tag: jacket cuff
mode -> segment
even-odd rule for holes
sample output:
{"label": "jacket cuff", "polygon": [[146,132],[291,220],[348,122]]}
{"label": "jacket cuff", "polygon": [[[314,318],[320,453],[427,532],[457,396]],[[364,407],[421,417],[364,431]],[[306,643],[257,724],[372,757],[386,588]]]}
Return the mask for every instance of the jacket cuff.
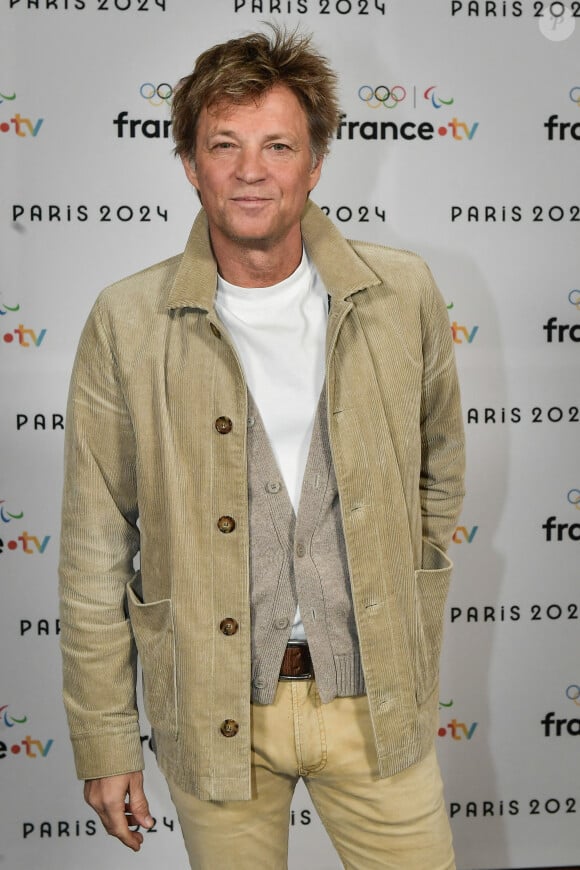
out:
{"label": "jacket cuff", "polygon": [[72,741],[77,777],[82,780],[101,778],[142,770],[145,766],[142,747],[139,732],[135,733],[108,735],[102,734],[94,735],[88,734],[72,737]]}

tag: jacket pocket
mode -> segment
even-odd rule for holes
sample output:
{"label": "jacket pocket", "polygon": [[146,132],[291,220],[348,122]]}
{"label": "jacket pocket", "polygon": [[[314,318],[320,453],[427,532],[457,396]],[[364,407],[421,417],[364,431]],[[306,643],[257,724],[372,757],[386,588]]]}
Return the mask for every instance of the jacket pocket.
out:
{"label": "jacket pocket", "polygon": [[167,599],[144,604],[140,596],[141,578],[138,572],[127,586],[127,599],[129,615],[141,663],[143,676],[143,690],[145,711],[152,728],[177,738],[177,706],[174,627],[171,601]]}
{"label": "jacket pocket", "polygon": [[444,609],[453,565],[450,559],[440,550],[424,538],[423,543],[423,563],[421,569],[415,571],[416,601],[417,639],[415,655],[416,673],[416,697],[419,705],[425,702],[437,687],[443,629]]}

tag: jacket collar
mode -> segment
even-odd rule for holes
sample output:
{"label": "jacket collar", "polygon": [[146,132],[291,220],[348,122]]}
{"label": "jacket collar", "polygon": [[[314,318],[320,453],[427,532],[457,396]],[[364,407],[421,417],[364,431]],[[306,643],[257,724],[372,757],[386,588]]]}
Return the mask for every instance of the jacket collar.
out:
{"label": "jacket collar", "polygon": [[[308,200],[302,216],[301,225],[303,240],[309,256],[313,261],[324,283],[327,293],[337,302],[369,286],[380,284],[381,280],[355,252],[349,243],[334,225],[312,201]],[[217,283],[217,266],[211,249],[206,212],[202,209],[196,217],[168,299],[168,307],[172,309],[188,307],[208,311],[214,308]]]}

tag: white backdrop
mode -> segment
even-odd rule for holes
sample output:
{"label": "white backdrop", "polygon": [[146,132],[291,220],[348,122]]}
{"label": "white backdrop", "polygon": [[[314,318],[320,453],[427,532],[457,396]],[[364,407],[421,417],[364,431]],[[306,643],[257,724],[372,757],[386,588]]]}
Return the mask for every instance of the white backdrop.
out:
{"label": "white backdrop", "polygon": [[[181,250],[198,205],[166,138],[170,85],[190,70],[197,54],[210,45],[259,27],[264,19],[303,25],[340,72],[344,123],[314,197],[347,235],[417,251],[429,261],[448,303],[462,384],[469,453],[468,495],[451,554],[457,565],[447,610],[438,745],[461,870],[580,864],[580,664],[578,656],[580,507],[578,352],[580,348],[580,3],[433,0],[11,0],[1,0],[2,64],[0,68],[0,355],[2,398],[0,421],[0,662],[0,866],[9,870],[90,870],[187,866],[165,785],[148,750],[147,786],[157,823],[138,859],[106,836],[80,797],[61,708],[56,589],[64,409],[70,369],[81,327],[99,290],[110,282]],[[302,788],[294,800],[290,867],[335,870],[341,867]]]}

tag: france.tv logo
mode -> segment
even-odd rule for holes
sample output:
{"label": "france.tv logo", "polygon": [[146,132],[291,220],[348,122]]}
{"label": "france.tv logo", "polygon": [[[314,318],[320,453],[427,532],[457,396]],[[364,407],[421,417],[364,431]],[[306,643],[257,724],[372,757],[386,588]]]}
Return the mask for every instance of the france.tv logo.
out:
{"label": "france.tv logo", "polygon": [[[470,723],[459,721],[454,717],[446,725],[439,727],[437,734],[440,738],[449,737],[454,741],[467,740],[471,740],[476,730],[479,723],[475,722]],[[439,701],[439,710],[447,710],[454,706],[454,700],[447,702]]]}
{"label": "france.tv logo", "polygon": [[[580,522],[560,522],[557,517],[554,515],[547,518],[541,527],[545,532],[545,537],[547,542],[560,542],[568,540],[575,542],[580,542]],[[568,504],[580,512],[580,488],[572,488],[568,492],[566,497]]]}
{"label": "france.tv logo", "polygon": [[[580,121],[561,121],[559,114],[552,114],[544,124],[544,127],[547,131],[547,137],[548,141],[564,141],[569,140],[580,141]],[[568,95],[570,101],[580,109],[580,85],[575,85],[570,88]]]}
{"label": "france.tv logo", "polygon": [[[112,122],[116,129],[116,135],[118,139],[129,138],[133,139],[140,136],[149,139],[169,138],[172,120],[168,118],[139,118],[131,117],[128,110],[124,109],[119,112]],[[169,106],[173,95],[173,88],[169,83],[163,82],[156,84],[152,82],[143,82],[139,88],[139,95],[148,105],[154,108]]]}
{"label": "france.tv logo", "polygon": [[[0,537],[0,554],[3,554],[5,548],[9,551],[31,555],[36,554],[43,555],[51,538],[51,535],[39,536],[31,534],[27,531],[15,532],[11,533],[12,530],[8,530],[8,541]],[[2,532],[2,528],[8,525],[23,519],[24,515],[24,511],[15,509],[7,504],[5,499],[0,499],[0,535]]]}
{"label": "france.tv logo", "polygon": [[456,321],[453,321],[450,326],[452,334],[453,342],[456,344],[471,344],[475,338],[479,329],[479,325],[468,326],[460,324]]}
{"label": "france.tv logo", "polygon": [[[548,738],[555,737],[569,736],[574,737],[580,736],[580,718],[577,716],[572,718],[558,717],[555,711],[551,711],[546,713],[540,723],[543,727],[544,736]],[[580,714],[580,686],[572,682],[565,690],[565,697],[576,706],[576,712]]]}
{"label": "france.tv logo", "polygon": [[[39,118],[34,121],[28,117],[23,117],[19,112],[15,112],[12,117],[0,120],[0,132],[5,133],[12,133],[21,138],[37,136],[44,122],[44,118]],[[0,107],[9,109],[9,113],[12,114],[12,104],[16,99],[16,93],[4,93],[3,90],[0,94]]]}
{"label": "france.tv logo", "polygon": [[[437,111],[450,109],[455,103],[455,97],[441,91],[437,85],[431,85],[424,89],[414,85],[408,88],[401,84],[389,85],[380,84],[376,85],[364,84],[358,88],[357,97],[371,110],[394,110],[402,106],[414,109],[431,107]],[[386,133],[389,129],[393,138],[416,139],[430,140],[436,135],[443,138],[449,136],[454,140],[472,140],[478,130],[479,121],[468,123],[456,116],[433,126],[428,120],[416,125],[413,121],[398,125],[380,122],[381,138],[386,138]],[[348,127],[349,139],[352,125],[354,133],[354,125],[360,126],[359,135],[363,138],[380,138],[376,136],[364,135],[368,124],[342,121],[336,138],[341,138],[342,127]]]}
{"label": "france.tv logo", "polygon": [[11,755],[33,758],[46,758],[54,742],[53,738],[42,741],[28,734],[22,739],[14,738],[11,730],[28,723],[28,716],[21,713],[14,715],[9,710],[9,704],[0,705],[0,736],[7,739],[0,739],[0,761]]}
{"label": "france.tv logo", "polygon": [[[39,348],[43,342],[47,332],[45,328],[38,330],[33,329],[20,322],[16,328],[10,329],[2,334],[3,343],[10,346],[28,348],[34,347]],[[20,311],[20,304],[10,305],[2,301],[0,296],[0,318],[16,314]],[[5,321],[0,320],[2,326]]]}
{"label": "france.tv logo", "polygon": [[478,524],[471,527],[463,526],[457,526],[452,536],[452,541],[457,544],[462,544],[464,543],[471,544],[473,541],[479,528]]}
{"label": "france.tv logo", "polygon": [[[563,343],[567,341],[571,341],[576,343],[580,342],[580,323],[560,323],[557,316],[550,316],[542,328],[546,334],[546,343]],[[580,314],[580,289],[574,288],[568,292],[568,301]]]}

